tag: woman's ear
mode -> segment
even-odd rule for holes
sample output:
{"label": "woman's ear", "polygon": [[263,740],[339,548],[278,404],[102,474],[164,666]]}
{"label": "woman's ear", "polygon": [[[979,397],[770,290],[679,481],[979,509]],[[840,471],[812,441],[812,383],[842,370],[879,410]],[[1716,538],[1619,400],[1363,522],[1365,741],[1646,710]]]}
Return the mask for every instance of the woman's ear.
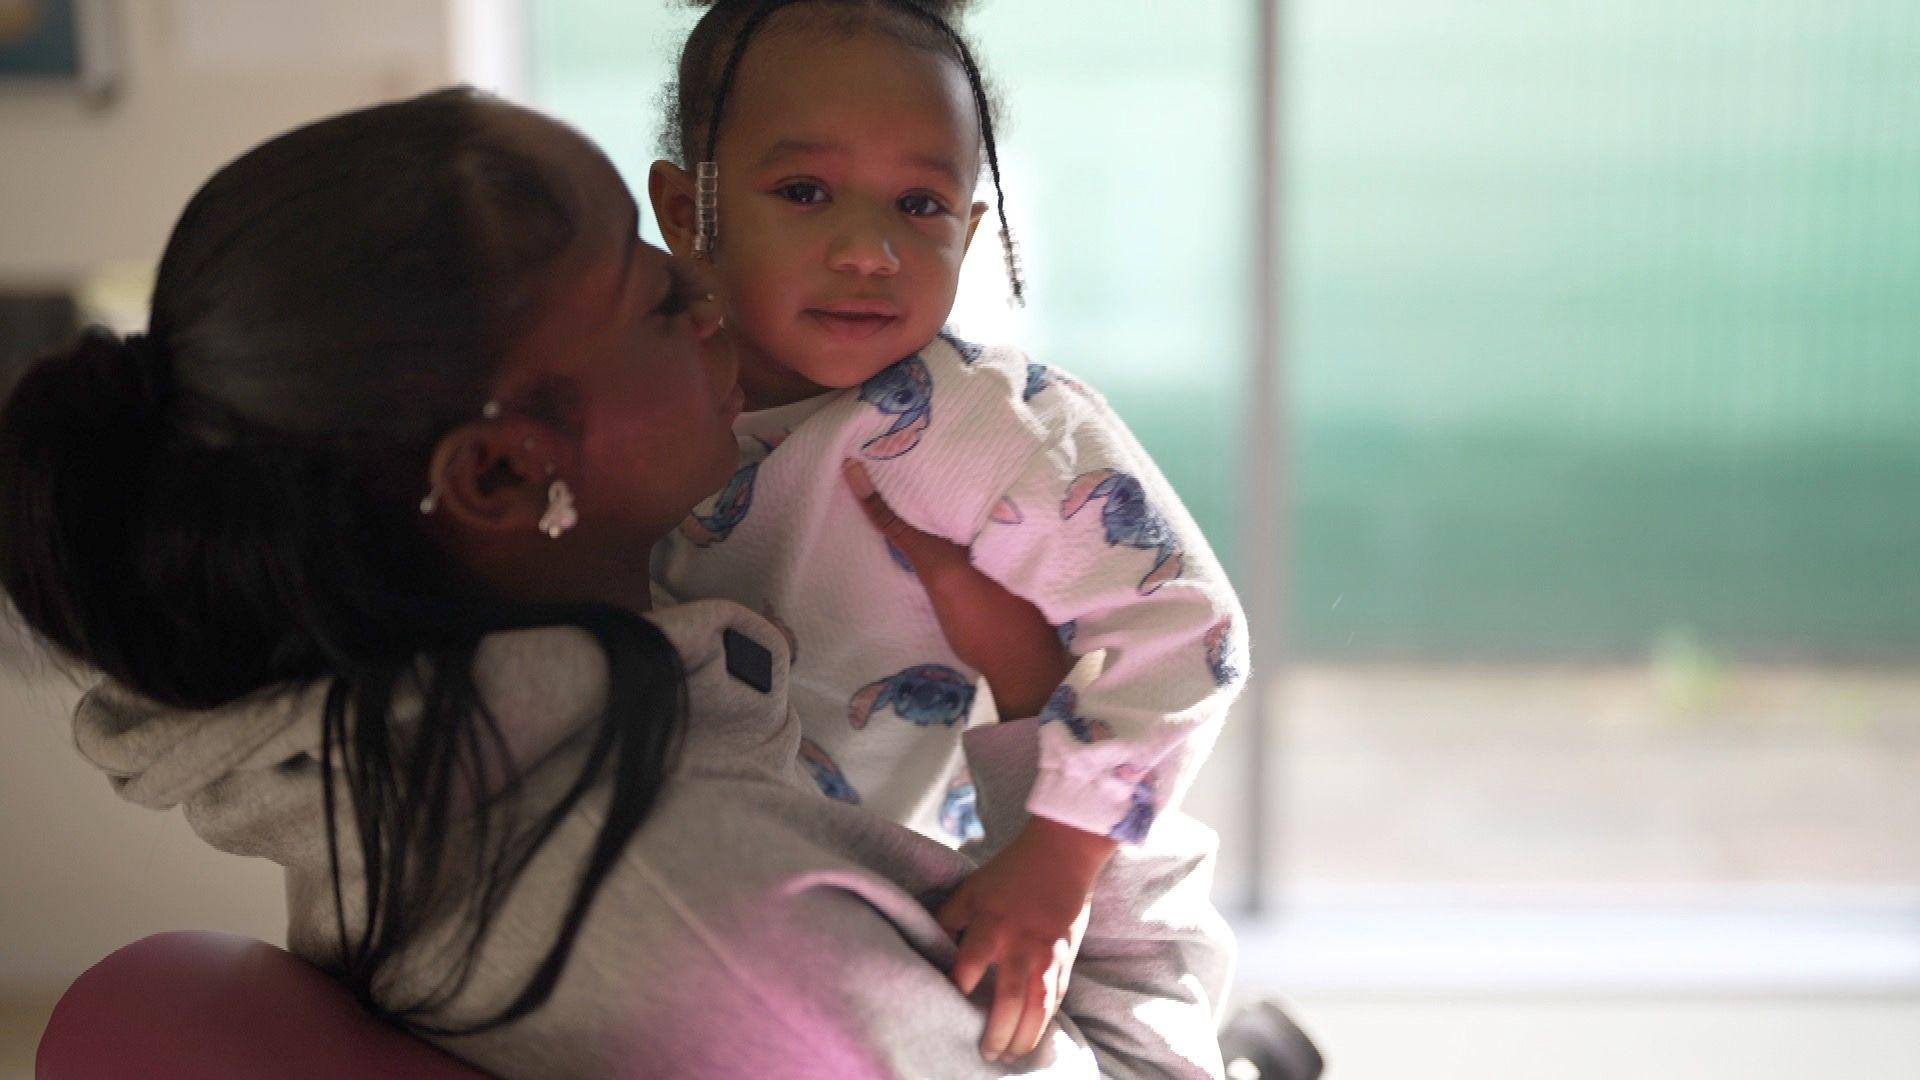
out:
{"label": "woman's ear", "polygon": [[559,476],[563,446],[549,429],[526,419],[508,417],[467,423],[444,436],[436,446],[429,469],[435,511],[446,516],[447,522],[478,533],[534,533],[547,507],[548,487]]}
{"label": "woman's ear", "polygon": [[657,160],[650,168],[648,178],[648,195],[657,221],[669,249],[673,254],[684,257],[692,254],[696,216],[695,181],[685,170],[669,161]]}

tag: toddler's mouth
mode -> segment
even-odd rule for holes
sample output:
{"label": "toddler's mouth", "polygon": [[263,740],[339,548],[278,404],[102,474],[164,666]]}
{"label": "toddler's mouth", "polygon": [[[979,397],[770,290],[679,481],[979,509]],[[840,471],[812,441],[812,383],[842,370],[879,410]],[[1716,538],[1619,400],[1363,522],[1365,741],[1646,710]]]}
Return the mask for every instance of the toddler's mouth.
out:
{"label": "toddler's mouth", "polygon": [[848,306],[842,307],[808,309],[804,314],[817,325],[834,337],[851,341],[869,338],[893,325],[898,319],[897,313],[876,307]]}

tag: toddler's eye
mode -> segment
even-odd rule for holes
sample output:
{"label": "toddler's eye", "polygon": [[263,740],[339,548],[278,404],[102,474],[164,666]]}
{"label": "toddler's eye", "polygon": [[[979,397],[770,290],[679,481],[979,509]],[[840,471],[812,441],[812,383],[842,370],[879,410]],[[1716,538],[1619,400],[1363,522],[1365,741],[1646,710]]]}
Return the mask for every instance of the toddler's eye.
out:
{"label": "toddler's eye", "polygon": [[916,193],[902,196],[897,204],[902,211],[910,216],[921,217],[936,216],[945,212],[946,207],[940,200],[930,195]]}
{"label": "toddler's eye", "polygon": [[774,193],[787,201],[802,205],[817,205],[827,201],[827,192],[821,185],[808,181],[795,181],[777,187]]}

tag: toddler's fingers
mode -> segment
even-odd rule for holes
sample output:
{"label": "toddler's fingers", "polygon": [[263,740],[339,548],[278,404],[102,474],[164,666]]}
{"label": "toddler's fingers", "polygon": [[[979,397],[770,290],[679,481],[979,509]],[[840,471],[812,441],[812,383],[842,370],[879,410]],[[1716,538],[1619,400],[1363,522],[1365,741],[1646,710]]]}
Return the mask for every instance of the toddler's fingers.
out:
{"label": "toddler's fingers", "polygon": [[944,566],[950,562],[966,565],[966,548],[918,530],[896,514],[874,487],[864,465],[856,461],[843,461],[843,476],[868,520],[918,571],[926,571],[930,565]]}
{"label": "toddler's fingers", "polygon": [[992,1062],[1009,1058],[1012,1042],[1031,994],[1031,973],[1003,962],[997,968],[994,995],[981,1045],[982,1059]]}
{"label": "toddler's fingers", "polygon": [[1054,1011],[1055,1003],[1047,980],[1042,976],[1026,979],[1025,1000],[1019,1024],[1010,1040],[1009,1051],[1013,1057],[1025,1057],[1037,1047]]}
{"label": "toddler's fingers", "polygon": [[972,893],[964,882],[934,915],[939,926],[957,940],[972,918]]}
{"label": "toddler's fingers", "polygon": [[949,976],[962,994],[971,996],[998,955],[997,940],[988,932],[977,930],[966,935],[961,941],[955,961]]}
{"label": "toddler's fingers", "polygon": [[843,462],[843,476],[863,511],[873,525],[891,541],[896,542],[911,528],[893,512],[874,487],[862,463],[850,460]]}

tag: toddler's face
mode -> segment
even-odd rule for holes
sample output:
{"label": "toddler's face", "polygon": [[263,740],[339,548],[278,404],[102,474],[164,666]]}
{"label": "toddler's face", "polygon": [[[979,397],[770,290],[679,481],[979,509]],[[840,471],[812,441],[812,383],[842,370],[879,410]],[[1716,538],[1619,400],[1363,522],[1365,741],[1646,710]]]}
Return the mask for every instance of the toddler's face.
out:
{"label": "toddler's face", "polygon": [[726,110],[717,156],[720,165],[719,240],[715,261],[741,347],[742,379],[752,407],[764,407],[859,383],[931,341],[951,312],[963,257],[986,204],[972,201],[979,168],[980,135],[970,86],[956,63],[873,30],[844,35],[796,29],[758,38],[743,63]]}

